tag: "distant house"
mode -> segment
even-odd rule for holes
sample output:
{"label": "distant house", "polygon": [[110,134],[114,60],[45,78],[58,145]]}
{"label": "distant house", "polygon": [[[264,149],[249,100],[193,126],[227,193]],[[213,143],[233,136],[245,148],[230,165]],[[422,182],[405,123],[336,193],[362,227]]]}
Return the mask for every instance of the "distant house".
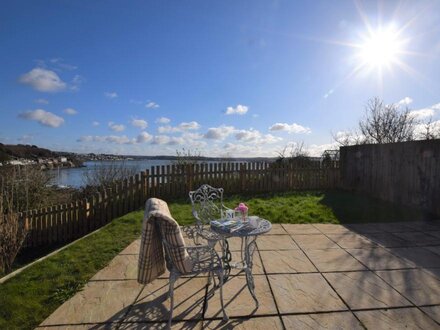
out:
{"label": "distant house", "polygon": [[59,157],[59,162],[64,163],[68,162],[67,161],[67,157]]}
{"label": "distant house", "polygon": [[8,163],[11,165],[24,165],[22,161],[18,160],[10,160]]}

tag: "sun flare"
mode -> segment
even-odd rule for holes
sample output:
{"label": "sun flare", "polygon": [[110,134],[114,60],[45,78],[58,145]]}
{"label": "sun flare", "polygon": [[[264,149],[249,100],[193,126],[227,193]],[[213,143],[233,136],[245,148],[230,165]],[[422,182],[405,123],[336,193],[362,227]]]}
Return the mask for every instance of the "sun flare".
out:
{"label": "sun flare", "polygon": [[371,68],[379,68],[386,67],[390,68],[392,64],[398,62],[399,55],[402,51],[403,42],[399,37],[399,33],[391,29],[383,30],[382,28],[375,31],[370,31],[369,35],[365,38],[363,43],[360,46],[359,56],[362,62],[362,65],[368,66]]}

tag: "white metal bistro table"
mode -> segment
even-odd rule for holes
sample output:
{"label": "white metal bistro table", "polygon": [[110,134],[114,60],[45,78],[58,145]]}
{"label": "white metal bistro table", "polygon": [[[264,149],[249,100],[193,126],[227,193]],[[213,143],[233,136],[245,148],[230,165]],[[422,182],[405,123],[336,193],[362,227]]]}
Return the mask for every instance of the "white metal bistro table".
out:
{"label": "white metal bistro table", "polygon": [[[258,236],[270,231],[272,227],[270,221],[261,218],[257,216],[251,216],[245,221],[248,221],[249,225],[236,231],[230,232],[221,228],[222,227],[211,226],[211,230],[220,235],[222,238],[220,242],[222,250],[222,260],[225,273],[224,280],[227,281],[231,268],[241,269],[245,271],[247,286],[258,308],[259,303],[256,297],[254,281],[252,272],[253,260],[253,256],[256,246],[256,240]],[[227,238],[237,237],[241,238],[241,260],[232,264],[232,257]],[[217,220],[221,222],[227,220]]]}

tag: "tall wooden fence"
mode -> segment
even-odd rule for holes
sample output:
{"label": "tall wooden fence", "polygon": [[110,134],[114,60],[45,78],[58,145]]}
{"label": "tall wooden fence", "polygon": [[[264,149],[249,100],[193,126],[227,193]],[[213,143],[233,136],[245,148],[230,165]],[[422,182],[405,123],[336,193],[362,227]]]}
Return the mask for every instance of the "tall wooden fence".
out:
{"label": "tall wooden fence", "polygon": [[381,199],[404,205],[408,205],[425,210],[440,216],[440,139],[432,140],[403,142],[386,144],[362,145],[343,147],[340,150],[341,184],[342,188],[368,194]]}
{"label": "tall wooden fence", "polygon": [[338,186],[339,178],[339,170],[336,166],[323,168],[319,163],[310,164],[306,167],[300,167],[296,164],[256,162],[257,163],[220,163],[198,164],[181,166],[175,165],[155,166],[134,176],[114,184],[111,188],[96,194],[93,198],[80,200],[73,203],[54,206],[38,210],[32,210],[19,214],[29,231],[26,241],[25,246],[31,247],[42,246],[55,243],[67,242],[80,237],[104,225],[113,219],[142,207],[147,199],[151,197],[157,197],[169,201],[181,198],[188,198],[188,192],[197,188],[204,182],[216,187],[224,187],[226,196],[233,194],[242,193],[246,194],[295,190],[331,189]]}

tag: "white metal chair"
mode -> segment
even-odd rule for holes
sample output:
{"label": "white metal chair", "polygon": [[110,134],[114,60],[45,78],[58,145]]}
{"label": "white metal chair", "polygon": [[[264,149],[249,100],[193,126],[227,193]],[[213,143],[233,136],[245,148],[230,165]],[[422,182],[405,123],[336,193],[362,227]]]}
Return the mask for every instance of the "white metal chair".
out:
{"label": "white metal chair", "polygon": [[[220,292],[220,297],[224,320],[228,320],[228,317],[224,308],[222,287],[223,285],[223,271],[221,259],[217,252],[210,245],[186,246],[178,246],[171,244],[176,234],[176,227],[169,224],[169,222],[162,220],[157,220],[156,225],[162,241],[165,253],[165,258],[167,267],[170,273],[169,282],[170,312],[168,324],[169,329],[171,327],[174,304],[174,285],[176,280],[183,275],[196,275],[200,273],[208,273],[209,279],[209,284],[211,284],[211,280],[214,280],[215,274],[219,279],[219,283],[218,287]],[[173,261],[173,256],[175,256],[176,249],[180,250],[184,249],[188,255],[192,266],[190,270],[184,272],[177,267],[176,262]],[[180,227],[177,225],[178,234],[180,234]],[[215,284],[213,290],[216,288]]]}

